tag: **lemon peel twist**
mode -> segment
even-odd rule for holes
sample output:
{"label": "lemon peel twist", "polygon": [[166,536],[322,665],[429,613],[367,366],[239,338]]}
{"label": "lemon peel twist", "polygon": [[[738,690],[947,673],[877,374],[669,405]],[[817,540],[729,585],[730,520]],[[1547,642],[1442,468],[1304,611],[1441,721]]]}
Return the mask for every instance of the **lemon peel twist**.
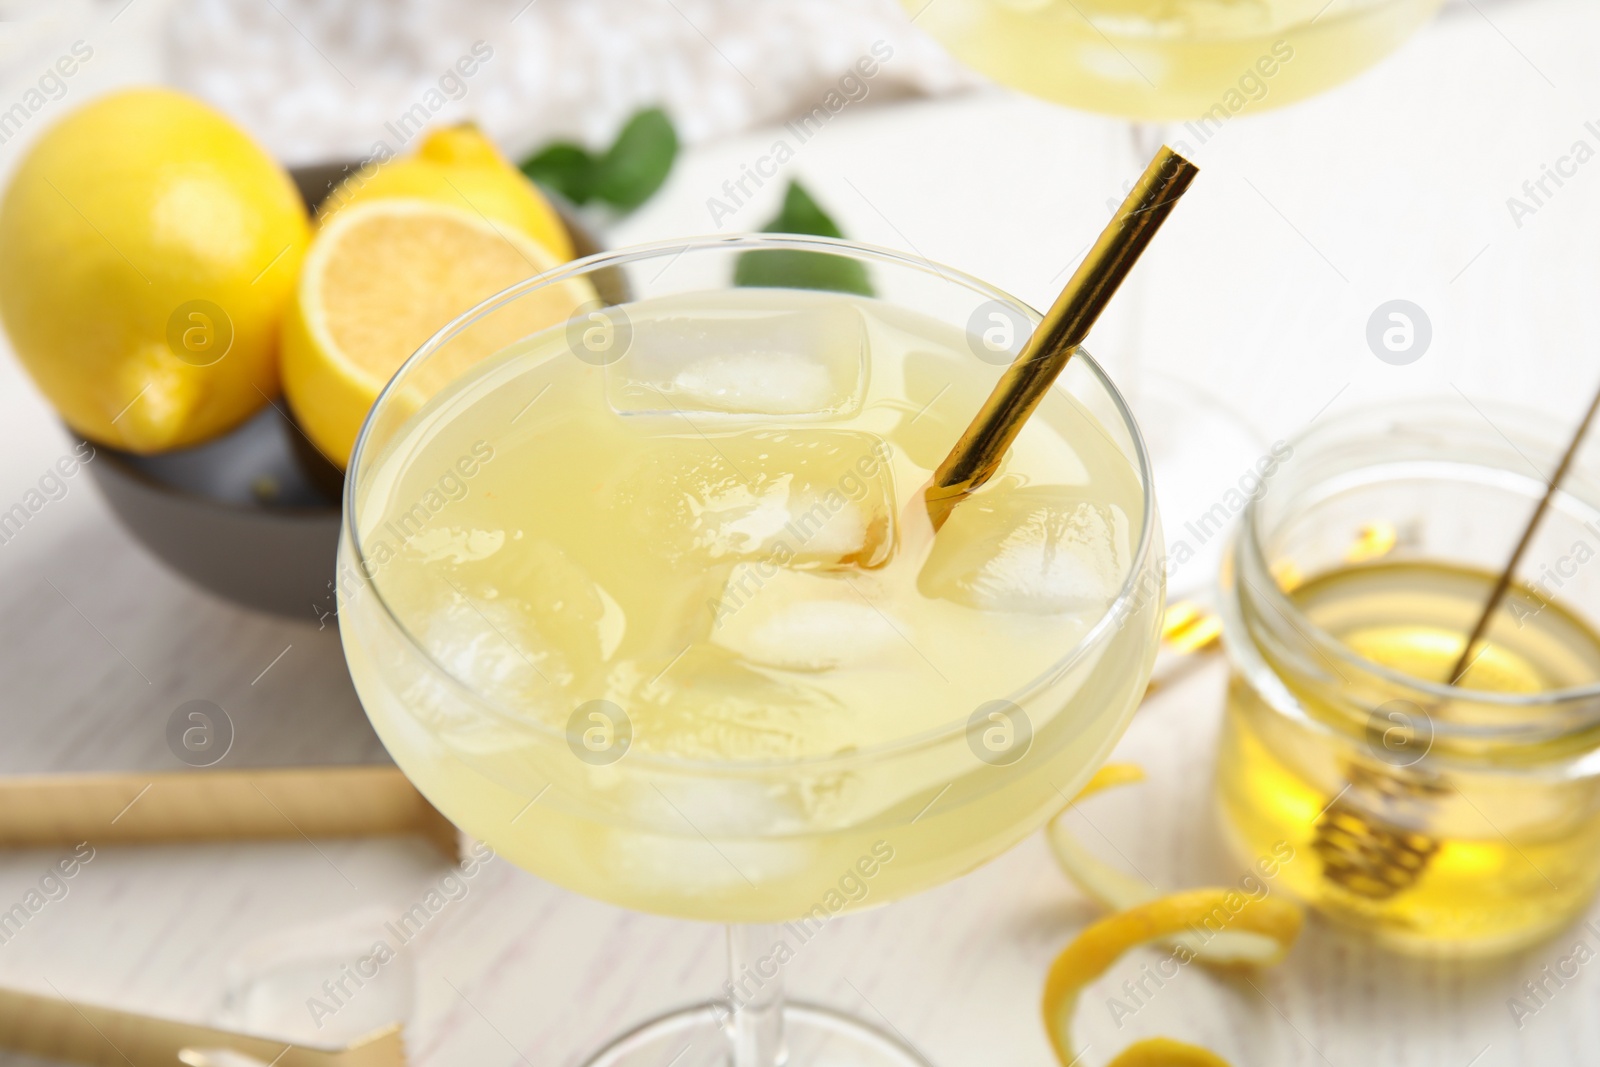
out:
{"label": "lemon peel twist", "polygon": [[[1193,961],[1226,966],[1262,966],[1281,960],[1295,940],[1304,919],[1300,907],[1268,897],[1255,898],[1227,888],[1200,888],[1162,895],[1159,890],[1095,858],[1070,835],[1057,815],[1050,825],[1047,836],[1061,866],[1086,894],[1115,912],[1089,926],[1057,956],[1048,973],[1040,1007],[1050,1043],[1062,1065],[1072,1065],[1082,1054],[1073,1047],[1071,1024],[1082,991],[1131,949],[1153,943],[1167,943],[1182,964]],[[1118,1054],[1107,1067],[1227,1067],[1226,1061],[1205,1049],[1168,1038],[1141,1039]],[[1144,773],[1136,764],[1109,764],[1100,769],[1075,799],[1079,800],[1109,788],[1144,780]]]}

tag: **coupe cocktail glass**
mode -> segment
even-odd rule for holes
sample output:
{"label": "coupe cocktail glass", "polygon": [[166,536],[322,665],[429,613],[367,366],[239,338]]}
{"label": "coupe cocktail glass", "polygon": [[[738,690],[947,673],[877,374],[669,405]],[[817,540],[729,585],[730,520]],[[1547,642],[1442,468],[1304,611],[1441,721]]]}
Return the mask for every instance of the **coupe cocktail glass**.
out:
{"label": "coupe cocktail glass", "polygon": [[[603,1064],[923,1064],[902,1042],[828,1009],[783,1003],[782,970],[834,916],[944,883],[1004,852],[1060,809],[1111,750],[1144,693],[1163,603],[1159,528],[1139,430],[1097,363],[1080,351],[1021,434],[999,473],[933,534],[919,492],[1039,318],[1030,308],[972,278],[897,253],[814,238],[763,236],[691,240],[595,256],[517,285],[459,319],[418,351],[387,386],[368,418],[351,460],[341,552],[340,621],[347,658],[364,706],[395,761],[442,813],[516,865],[579,893],[641,911],[731,924],[731,975],[721,998],[647,1023],[597,1055]],[[524,297],[553,284],[596,295],[569,323],[519,337]],[[875,295],[733,284],[748,254],[801,274],[829,273]]]}
{"label": "coupe cocktail glass", "polygon": [[908,11],[961,61],[1001,83],[1067,106],[1143,121],[1188,120],[1215,128],[1238,111],[1281,106],[1314,95],[1356,76],[1391,52],[1435,12],[1440,0],[901,0]]}
{"label": "coupe cocktail glass", "polygon": [[[900,0],[909,15],[963,63],[1003,85],[1061,105],[1129,120],[1130,175],[1164,142],[1203,163],[1203,148],[1235,118],[1294,103],[1353,78],[1392,52],[1433,15],[1443,0]],[[1209,469],[1231,480],[1266,453],[1258,431],[1203,387],[1204,348],[1185,347],[1186,366],[1202,371],[1192,382],[1148,365],[1142,323],[1152,304],[1147,287],[1136,275],[1119,300],[1124,323],[1129,323],[1114,370],[1143,426],[1167,516],[1179,523],[1206,509],[1227,484],[1194,475],[1195,442],[1207,441]],[[1211,599],[1216,543],[1198,560],[1173,574],[1172,596]]]}

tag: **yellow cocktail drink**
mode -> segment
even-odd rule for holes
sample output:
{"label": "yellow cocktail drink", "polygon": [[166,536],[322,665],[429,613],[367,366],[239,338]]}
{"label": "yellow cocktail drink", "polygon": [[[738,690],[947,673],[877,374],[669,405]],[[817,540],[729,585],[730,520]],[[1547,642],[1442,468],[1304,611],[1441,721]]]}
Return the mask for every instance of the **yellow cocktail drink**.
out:
{"label": "yellow cocktail drink", "polygon": [[520,866],[587,895],[646,911],[727,922],[816,918],[915,892],[967,871],[1009,847],[1061,807],[1108,752],[1144,691],[1161,600],[1148,498],[1122,429],[1062,388],[1052,392],[999,471],[934,537],[918,494],[1000,371],[963,330],[876,298],[786,289],[730,289],[639,299],[525,340],[436,387],[393,385],[394,430],[360,468],[345,559],[369,577],[341,589],[341,625],[355,684],[384,743],[407,774],[446,815]]}

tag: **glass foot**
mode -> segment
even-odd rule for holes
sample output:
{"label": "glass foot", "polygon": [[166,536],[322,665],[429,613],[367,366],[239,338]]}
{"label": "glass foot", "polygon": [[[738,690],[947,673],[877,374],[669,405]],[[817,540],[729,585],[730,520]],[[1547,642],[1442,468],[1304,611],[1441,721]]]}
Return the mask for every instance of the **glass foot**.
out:
{"label": "glass foot", "polygon": [[[792,1067],[931,1067],[930,1062],[900,1040],[843,1013],[819,1006],[790,1002],[783,1007],[786,1056],[781,1062]],[[716,1001],[676,1011],[649,1021],[618,1038],[585,1063],[584,1067],[729,1067],[731,1054],[726,1005]]]}

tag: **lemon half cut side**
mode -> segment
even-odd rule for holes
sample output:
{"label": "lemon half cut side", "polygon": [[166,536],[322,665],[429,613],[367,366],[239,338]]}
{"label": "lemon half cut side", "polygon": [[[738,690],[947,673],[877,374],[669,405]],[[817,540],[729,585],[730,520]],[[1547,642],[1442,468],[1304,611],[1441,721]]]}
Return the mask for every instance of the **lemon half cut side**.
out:
{"label": "lemon half cut side", "polygon": [[[527,237],[466,210],[419,199],[393,198],[352,205],[331,218],[312,242],[285,328],[282,368],[285,394],[306,435],[328,459],[341,468],[347,464],[362,422],[382,388],[411,354],[453,319],[505,289],[560,266],[554,255]],[[418,403],[480,360],[535,332],[567,320],[581,306],[596,299],[592,286],[579,279],[567,279],[530,291],[469,327],[432,361],[417,383]]]}

